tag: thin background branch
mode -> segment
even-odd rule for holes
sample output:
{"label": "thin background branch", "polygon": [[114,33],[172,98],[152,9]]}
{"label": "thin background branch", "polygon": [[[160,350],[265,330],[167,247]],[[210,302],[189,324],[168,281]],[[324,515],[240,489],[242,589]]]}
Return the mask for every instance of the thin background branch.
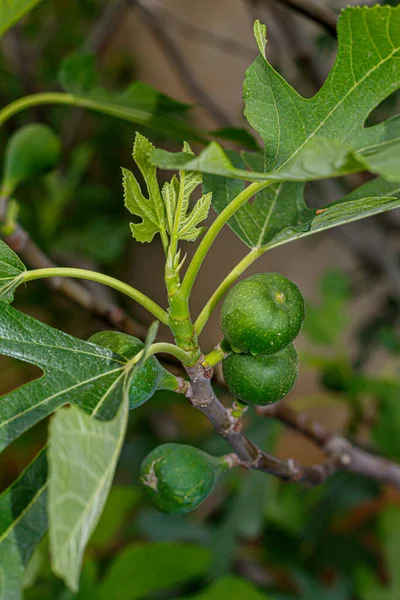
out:
{"label": "thin background branch", "polygon": [[337,15],[322,3],[312,0],[262,0],[266,2],[272,1],[278,4],[286,6],[292,9],[298,13],[310,19],[324,28],[328,33],[334,37],[337,37],[336,21],[337,23]]}
{"label": "thin background branch", "polygon": [[253,49],[232,38],[228,38],[204,29],[201,29],[184,20],[163,8],[161,8],[157,11],[164,24],[169,25],[183,37],[217,49],[224,53],[231,55],[235,55],[239,58],[249,60],[253,60],[257,52],[255,48]]}
{"label": "thin background branch", "polygon": [[142,3],[137,1],[136,5],[142,21],[153,33],[156,41],[160,46],[183,84],[194,99],[197,100],[213,119],[219,127],[227,127],[233,125],[225,113],[214,101],[197,81],[193,75],[191,67],[187,64],[174,40],[163,26],[160,18],[156,11],[151,10]]}

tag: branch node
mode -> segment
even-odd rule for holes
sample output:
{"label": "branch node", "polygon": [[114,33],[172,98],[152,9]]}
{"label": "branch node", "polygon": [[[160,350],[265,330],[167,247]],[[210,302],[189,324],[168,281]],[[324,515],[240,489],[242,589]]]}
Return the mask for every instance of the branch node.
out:
{"label": "branch node", "polygon": [[213,367],[203,367],[204,371],[203,370],[204,378],[207,379],[211,379],[213,375],[214,371]]}
{"label": "branch node", "polygon": [[191,404],[196,408],[202,409],[203,408],[207,408],[213,401],[213,396],[211,395],[204,398],[202,396],[200,399],[196,399],[192,393],[189,397]]}

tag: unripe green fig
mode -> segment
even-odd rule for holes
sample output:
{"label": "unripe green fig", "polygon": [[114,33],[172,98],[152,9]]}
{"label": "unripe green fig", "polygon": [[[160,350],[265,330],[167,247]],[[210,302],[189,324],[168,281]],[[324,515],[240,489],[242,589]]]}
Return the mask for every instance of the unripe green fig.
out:
{"label": "unripe green fig", "polygon": [[240,282],[229,291],[223,303],[221,311],[221,327],[225,337],[231,346],[234,352],[251,354],[256,355],[261,354],[266,355],[275,354],[287,346],[296,338],[299,333],[305,317],[305,304],[301,293],[295,284],[285,277],[276,273],[263,273],[254,275]]}
{"label": "unripe green fig", "polygon": [[20,128],[11,136],[6,148],[4,162],[4,169],[2,185],[2,194],[7,195],[11,195],[19,184],[23,181],[31,177],[36,177],[42,175],[56,166],[60,158],[61,150],[61,144],[57,136],[49,126],[38,123],[33,123]]}
{"label": "unripe green fig", "polygon": [[[145,362],[138,372],[135,373],[130,384],[129,395],[130,409],[137,408],[148,400],[153,396],[159,385],[163,369],[154,356],[150,356]],[[91,336],[88,341],[99,346],[109,349],[126,360],[130,360],[139,352],[144,348],[144,344],[137,338],[121,332],[113,331],[100,331]]]}
{"label": "unripe green fig", "polygon": [[158,510],[170,514],[185,514],[197,508],[211,492],[218,477],[221,472],[230,468],[225,457],[219,458],[212,456],[197,448],[187,445],[169,443],[156,447],[143,461],[141,467],[140,480],[150,501]]}
{"label": "unripe green fig", "polygon": [[222,361],[224,379],[231,394],[246,404],[258,406],[264,406],[280,400],[286,396],[293,387],[297,379],[299,362],[296,348],[291,344],[274,355],[261,355],[255,356],[247,354],[231,354]]}

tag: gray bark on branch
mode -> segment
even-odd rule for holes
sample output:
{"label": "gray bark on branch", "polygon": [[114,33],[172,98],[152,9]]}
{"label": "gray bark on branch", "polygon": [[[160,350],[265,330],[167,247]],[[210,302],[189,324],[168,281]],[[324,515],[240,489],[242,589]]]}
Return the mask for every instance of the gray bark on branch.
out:
{"label": "gray bark on branch", "polygon": [[382,483],[389,483],[400,489],[400,466],[355,446],[340,435],[328,433],[321,424],[315,423],[298,413],[282,402],[257,409],[258,414],[278,419],[315,442],[325,452],[326,460],[320,464],[305,466],[292,459],[283,460],[265,452],[256,445],[243,433],[241,420],[234,417],[231,410],[225,407],[216,396],[211,385],[213,369],[202,367],[202,359],[194,366],[186,369],[192,384],[186,394],[194,407],[198,408],[210,421],[216,430],[231,446],[240,460],[240,466],[265,472],[287,481],[303,483],[312,486],[321,484],[338,471],[347,471],[358,474]]}
{"label": "gray bark on branch", "polygon": [[400,466],[384,458],[373,454],[353,444],[348,440],[338,434],[329,432],[319,423],[314,422],[305,415],[296,411],[284,402],[279,402],[273,405],[256,409],[258,414],[277,419],[303,435],[319,446],[326,455],[333,462],[336,471],[342,470],[358,474],[382,483],[388,483],[400,489]]}
{"label": "gray bark on branch", "polygon": [[212,388],[211,381],[213,370],[202,366],[201,361],[193,367],[186,369],[191,381],[191,388],[187,394],[193,406],[199,409],[210,421],[218,433],[226,439],[241,461],[240,465],[246,468],[260,470],[278,477],[287,481],[293,481],[306,483],[310,485],[318,485],[327,479],[336,469],[334,464],[329,460],[325,463],[320,465],[304,466],[292,459],[285,461],[263,451],[250,440],[242,431],[242,422],[234,417],[231,410],[224,407],[215,394]]}

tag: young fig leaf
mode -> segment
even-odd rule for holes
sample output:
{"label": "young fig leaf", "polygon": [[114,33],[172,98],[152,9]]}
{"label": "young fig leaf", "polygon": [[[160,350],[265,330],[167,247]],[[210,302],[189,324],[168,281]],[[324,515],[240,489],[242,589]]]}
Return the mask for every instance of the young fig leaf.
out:
{"label": "young fig leaf", "polygon": [[133,237],[140,242],[151,242],[156,233],[160,233],[161,237],[166,236],[165,210],[164,205],[159,188],[156,176],[156,169],[150,162],[148,157],[150,152],[154,147],[145,137],[137,132],[134,144],[133,153],[133,157],[142,174],[146,184],[148,197],[144,196],[137,180],[131,171],[123,168],[123,182],[125,205],[132,214],[141,219],[141,223],[131,223],[131,229]]}
{"label": "young fig leaf", "polygon": [[[208,215],[211,203],[212,196],[211,192],[201,196],[191,211],[189,211],[189,203],[191,195],[198,186],[203,182],[202,174],[198,171],[179,170],[179,180],[175,175],[170,182],[165,183],[162,190],[162,194],[165,206],[167,218],[167,230],[170,236],[175,235],[178,240],[195,241],[205,228],[198,228],[197,225],[206,219]],[[195,157],[190,147],[185,141],[183,148],[183,155]]]}

